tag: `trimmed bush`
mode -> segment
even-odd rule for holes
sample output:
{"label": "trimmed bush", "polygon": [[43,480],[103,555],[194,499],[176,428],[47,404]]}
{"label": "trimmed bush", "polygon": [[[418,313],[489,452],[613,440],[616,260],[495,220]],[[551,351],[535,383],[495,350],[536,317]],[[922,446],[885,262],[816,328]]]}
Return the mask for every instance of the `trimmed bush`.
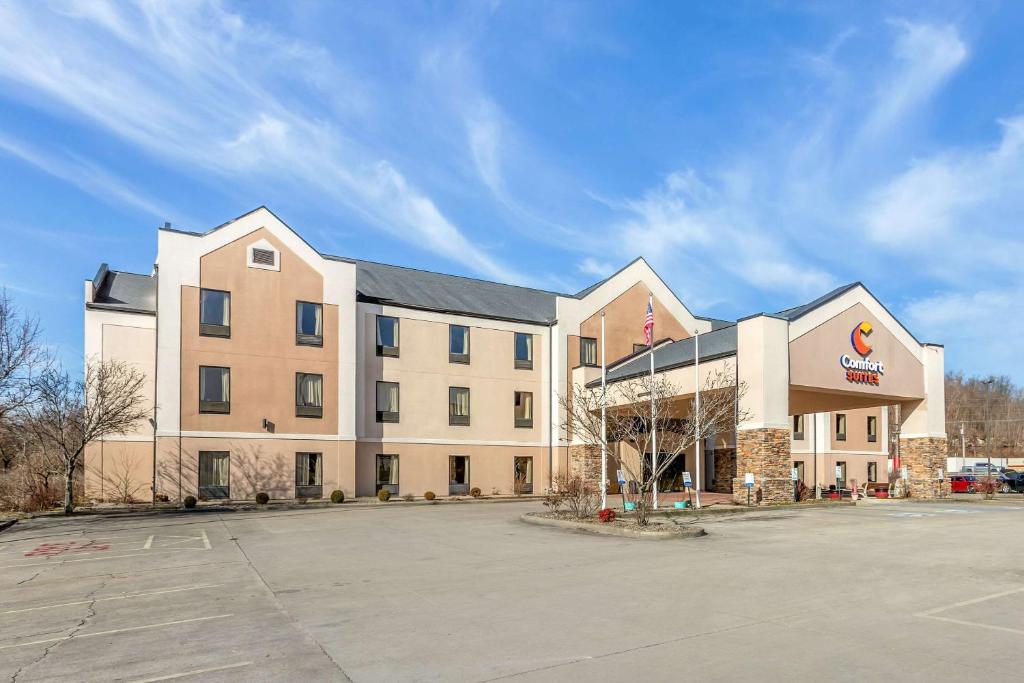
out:
{"label": "trimmed bush", "polygon": [[191,509],[195,507],[197,503],[197,499],[193,496],[189,495],[184,498],[183,502],[184,508]]}
{"label": "trimmed bush", "polygon": [[598,511],[598,516],[599,520],[603,523],[607,523],[614,522],[616,517],[616,513],[614,509],[609,508],[605,508]]}
{"label": "trimmed bush", "polygon": [[345,498],[343,491],[339,490],[335,490],[331,492],[330,498],[331,502],[335,504],[340,504],[344,502]]}
{"label": "trimmed bush", "polygon": [[436,494],[432,491],[426,491],[423,496],[425,500],[432,501],[436,498]]}
{"label": "trimmed bush", "polygon": [[473,487],[470,491],[470,495],[475,498],[479,498],[482,493],[479,487]]}
{"label": "trimmed bush", "polygon": [[414,501],[414,495],[410,493],[409,493],[402,495],[402,499],[407,502],[411,502]]}
{"label": "trimmed bush", "polygon": [[256,494],[255,499],[256,503],[260,505],[266,505],[269,501],[269,495],[264,492],[260,492]]}
{"label": "trimmed bush", "polygon": [[377,495],[378,499],[382,502],[386,502],[390,499],[391,493],[386,489],[381,489]]}

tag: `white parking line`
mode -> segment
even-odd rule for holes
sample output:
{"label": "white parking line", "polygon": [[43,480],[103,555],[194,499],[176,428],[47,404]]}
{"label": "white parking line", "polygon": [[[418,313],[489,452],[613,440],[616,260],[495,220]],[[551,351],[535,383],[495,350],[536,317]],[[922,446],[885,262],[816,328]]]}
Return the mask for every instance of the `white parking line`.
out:
{"label": "white parking line", "polygon": [[204,546],[206,550],[211,550],[211,545],[206,531],[204,527],[201,531]]}
{"label": "white parking line", "polygon": [[942,612],[972,605],[1024,592],[1024,587],[1018,588],[942,606],[916,614],[915,616],[951,623],[963,626],[971,626],[985,629],[1024,635],[1024,630],[978,622],[975,622],[937,615]]}
{"label": "white parking line", "polygon": [[141,679],[131,682],[134,683],[155,683],[161,681],[173,680],[185,677],[239,668],[251,665],[251,661],[239,663],[195,670],[153,678]]}
{"label": "white parking line", "polygon": [[157,550],[151,550],[144,552],[128,554],[104,556],[65,560],[58,559],[54,559],[46,561],[25,563],[4,565],[0,565],[0,569],[39,566],[45,565],[50,566],[55,566],[68,563],[109,560],[130,557],[147,556],[158,553],[196,551],[202,551],[209,548],[177,548],[179,549]]}
{"label": "white parking line", "polygon": [[146,540],[144,544],[142,549],[145,550],[149,550],[151,547],[153,542],[154,536],[150,535]]}
{"label": "white parking line", "polygon": [[7,610],[0,613],[0,615],[21,613],[33,611],[86,604],[90,604],[96,602],[119,600],[195,590],[218,587],[223,584],[210,584],[202,585],[181,587],[152,592],[132,593],[93,599],[18,609]]}
{"label": "white parking line", "polygon": [[0,645],[0,650],[10,649],[70,640],[132,632],[182,624],[226,618],[234,616],[233,614],[218,615],[181,620],[165,622],[121,629],[117,629],[76,635],[65,636],[9,645]]}

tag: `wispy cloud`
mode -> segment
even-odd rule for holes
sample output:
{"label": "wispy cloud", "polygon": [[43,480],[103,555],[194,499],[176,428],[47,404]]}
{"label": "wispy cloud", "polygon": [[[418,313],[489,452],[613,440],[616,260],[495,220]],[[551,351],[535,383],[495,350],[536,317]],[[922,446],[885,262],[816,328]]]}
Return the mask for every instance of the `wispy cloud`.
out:
{"label": "wispy cloud", "polygon": [[[345,87],[344,75],[326,52],[289,39],[215,4],[190,2],[126,5],[99,1],[59,6],[59,14],[40,4],[0,4],[0,76],[16,86],[13,93],[34,101],[41,97],[62,115],[72,113],[139,147],[163,162],[223,179],[243,179],[316,192],[399,239],[442,255],[486,276],[516,282],[524,278],[467,238],[422,189],[380,152],[346,135],[307,103],[320,96],[318,74],[332,73],[331,88]],[[65,166],[51,164],[49,170],[62,178],[73,174]],[[296,87],[304,89],[305,100],[294,96]],[[365,92],[357,83],[352,90]]]}

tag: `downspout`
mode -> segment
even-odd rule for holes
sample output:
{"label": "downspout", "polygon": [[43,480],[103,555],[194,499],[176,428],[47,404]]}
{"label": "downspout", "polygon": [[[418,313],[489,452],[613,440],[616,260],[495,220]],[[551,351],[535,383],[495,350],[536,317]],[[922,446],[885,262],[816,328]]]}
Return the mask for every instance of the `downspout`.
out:
{"label": "downspout", "polygon": [[[548,455],[549,461],[548,466],[549,492],[553,487],[553,457],[554,459],[553,444],[556,426],[553,424],[552,415],[555,409],[553,405],[557,402],[552,402],[549,411],[549,434]],[[554,368],[554,354],[553,333],[556,323],[552,323],[549,327],[549,401],[553,400],[551,395],[555,392],[555,385],[553,372]]]}
{"label": "downspout", "polygon": [[151,487],[152,493],[152,503],[155,507],[157,500],[156,486],[157,480],[157,407],[158,385],[158,372],[159,364],[158,360],[159,338],[159,270],[158,265],[154,265],[154,277],[156,277],[156,309],[154,355],[154,375],[153,416],[152,420],[153,438],[153,450],[152,483]]}

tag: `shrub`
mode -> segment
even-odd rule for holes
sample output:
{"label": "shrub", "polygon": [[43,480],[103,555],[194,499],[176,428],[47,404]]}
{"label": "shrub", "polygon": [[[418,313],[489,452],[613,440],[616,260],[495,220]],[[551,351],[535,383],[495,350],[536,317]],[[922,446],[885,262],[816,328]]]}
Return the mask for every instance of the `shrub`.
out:
{"label": "shrub", "polygon": [[609,508],[605,508],[598,511],[598,516],[599,520],[603,523],[607,523],[614,522],[616,518],[616,513],[614,509]]}
{"label": "shrub", "polygon": [[409,493],[402,495],[403,500],[407,502],[411,502],[415,499],[414,498],[413,494]]}
{"label": "shrub", "polygon": [[470,495],[475,498],[479,498],[482,494],[481,490],[477,487],[473,487],[470,491]]}
{"label": "shrub", "polygon": [[377,495],[378,499],[382,502],[387,502],[390,498],[390,492],[386,489],[381,489]]}
{"label": "shrub", "polygon": [[264,492],[260,492],[256,494],[255,499],[256,503],[260,505],[266,505],[269,501],[269,495]]}
{"label": "shrub", "polygon": [[579,474],[561,473],[556,480],[556,488],[563,502],[575,518],[584,519],[593,516],[599,504],[599,498],[595,484]]}
{"label": "shrub", "polygon": [[197,503],[197,499],[193,496],[189,495],[184,498],[183,502],[184,508],[191,509],[195,507]]}
{"label": "shrub", "polygon": [[554,513],[558,512],[561,507],[565,502],[562,493],[558,491],[548,490],[545,496],[543,503],[550,511]]}
{"label": "shrub", "polygon": [[345,498],[343,491],[339,490],[335,490],[331,492],[330,498],[331,502],[335,504],[340,504],[344,502]]}
{"label": "shrub", "polygon": [[429,500],[427,501],[432,501],[436,498],[436,494],[432,491],[426,491],[424,494],[424,499]]}

